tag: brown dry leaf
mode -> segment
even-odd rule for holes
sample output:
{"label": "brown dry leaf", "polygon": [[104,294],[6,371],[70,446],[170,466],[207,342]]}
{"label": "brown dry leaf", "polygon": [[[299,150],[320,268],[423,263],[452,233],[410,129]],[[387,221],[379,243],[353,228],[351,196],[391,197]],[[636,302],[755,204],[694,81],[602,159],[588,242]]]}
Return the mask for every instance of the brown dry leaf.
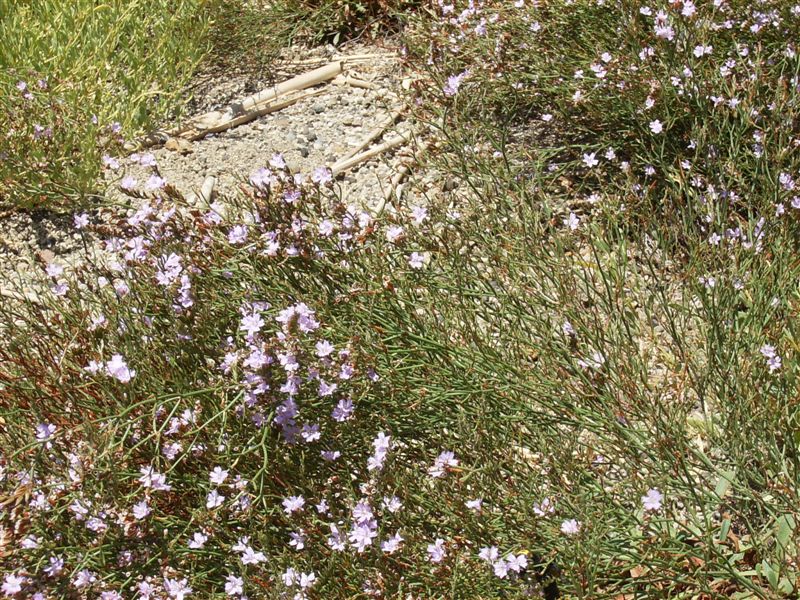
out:
{"label": "brown dry leaf", "polygon": [[640,566],[632,567],[630,570],[630,576],[634,578],[638,578],[642,576],[647,570],[647,568],[643,566],[639,565]]}
{"label": "brown dry leaf", "polygon": [[687,567],[692,567],[701,568],[705,566],[705,561],[698,557],[694,556],[690,556],[686,558],[685,563]]}

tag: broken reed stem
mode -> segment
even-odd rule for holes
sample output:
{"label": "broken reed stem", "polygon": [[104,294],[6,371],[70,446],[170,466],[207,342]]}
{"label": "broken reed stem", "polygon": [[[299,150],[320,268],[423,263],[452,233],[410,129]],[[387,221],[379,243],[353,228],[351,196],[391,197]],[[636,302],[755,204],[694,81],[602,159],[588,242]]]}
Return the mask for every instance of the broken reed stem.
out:
{"label": "broken reed stem", "polygon": [[378,89],[377,85],[371,82],[349,76],[339,75],[331,82],[338,85],[350,85],[350,86],[364,89],[373,90]]}
{"label": "broken reed stem", "polygon": [[402,109],[395,109],[383,122],[370,132],[364,140],[355,148],[350,151],[337,161],[337,164],[346,161],[364,150],[369,144],[382,135],[387,128],[393,124],[402,113]]}
{"label": "broken reed stem", "polygon": [[330,168],[334,177],[349,169],[374,157],[386,151],[401,145],[409,141],[412,133],[409,132],[399,135],[373,148],[362,153],[347,159],[338,161]]}
{"label": "broken reed stem", "polygon": [[279,102],[273,104],[269,104],[293,92],[297,92],[319,84],[334,78],[342,72],[343,66],[341,61],[336,61],[288,80],[274,87],[268,88],[246,98],[239,102],[230,104],[223,110],[212,111],[191,119],[185,126],[171,130],[170,135],[183,137],[187,139],[198,139],[209,133],[219,132],[243,124],[260,116],[287,106],[306,96],[301,96],[287,104]]}
{"label": "broken reed stem", "polygon": [[189,130],[181,133],[180,137],[194,141],[199,139],[211,133],[218,133],[238,126],[256,119],[260,117],[282,109],[292,105],[301,100],[315,96],[325,91],[323,88],[318,90],[304,91],[291,96],[287,94],[287,97],[276,102],[262,106],[245,114],[218,123],[201,130]]}

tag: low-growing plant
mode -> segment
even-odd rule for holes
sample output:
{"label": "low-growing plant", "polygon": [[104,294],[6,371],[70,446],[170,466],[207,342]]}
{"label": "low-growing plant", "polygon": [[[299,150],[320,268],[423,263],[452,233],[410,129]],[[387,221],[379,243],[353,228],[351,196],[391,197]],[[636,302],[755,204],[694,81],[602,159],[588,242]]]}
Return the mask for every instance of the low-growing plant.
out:
{"label": "low-growing plant", "polygon": [[0,47],[0,127],[3,142],[0,146],[0,201],[6,208],[10,205],[28,208],[69,208],[85,202],[96,189],[102,154],[115,151],[119,136],[131,136],[180,110],[185,84],[208,47],[207,31],[211,23],[201,1],[189,0],[170,2],[159,0],[112,1],[101,4],[86,0],[65,3],[55,0],[10,1],[0,15],[0,35],[5,41]]}

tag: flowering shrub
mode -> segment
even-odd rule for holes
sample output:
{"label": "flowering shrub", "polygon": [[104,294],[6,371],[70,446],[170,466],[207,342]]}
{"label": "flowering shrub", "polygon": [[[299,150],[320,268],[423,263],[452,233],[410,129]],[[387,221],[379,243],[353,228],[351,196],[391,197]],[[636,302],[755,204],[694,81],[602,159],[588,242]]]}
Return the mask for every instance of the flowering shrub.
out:
{"label": "flowering shrub", "polygon": [[[544,8],[523,0],[513,3],[437,3],[435,21],[422,23],[431,85],[419,85],[419,116],[444,124],[429,157],[462,181],[457,191],[414,206],[398,201],[378,217],[342,198],[327,169],[290,176],[280,155],[253,174],[240,195],[202,208],[187,206],[155,170],[144,186],[142,206],[110,226],[93,225],[87,214],[76,214],[76,227],[98,229],[114,258],[74,273],[52,263],[42,273],[50,289],[40,304],[0,305],[0,405],[6,407],[2,437],[2,592],[8,597],[190,598],[203,596],[320,598],[357,597],[792,597],[797,594],[796,325],[798,311],[793,131],[776,124],[794,118],[797,89],[787,70],[789,37],[795,13],[782,5],[684,2],[664,6],[561,3]],[[737,76],[707,74],[708,92],[755,104],[748,116],[729,106],[709,107],[681,73],[684,63],[734,51],[731,29],[751,48]],[[758,140],[732,135],[763,120]],[[140,183],[122,174],[120,187],[134,191]],[[535,88],[511,78],[527,74],[542,84]],[[767,105],[780,91],[784,114]],[[126,159],[153,166],[153,156],[135,155]]]}

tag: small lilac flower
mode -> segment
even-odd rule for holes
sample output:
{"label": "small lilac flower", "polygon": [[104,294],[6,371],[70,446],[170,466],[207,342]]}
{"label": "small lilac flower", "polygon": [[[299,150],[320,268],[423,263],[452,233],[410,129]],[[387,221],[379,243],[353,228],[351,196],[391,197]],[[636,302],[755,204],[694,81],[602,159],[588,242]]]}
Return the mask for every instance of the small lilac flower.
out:
{"label": "small lilac flower", "polygon": [[465,504],[468,509],[472,510],[477,513],[480,513],[482,509],[482,504],[483,500],[480,498],[465,501]]}
{"label": "small lilac flower", "polygon": [[48,276],[55,279],[61,276],[64,271],[64,267],[54,262],[52,262],[47,264],[45,270]]}
{"label": "small lilac flower", "polygon": [[458,93],[460,86],[462,82],[468,75],[470,71],[465,71],[457,75],[449,76],[446,84],[443,88],[444,96],[450,97],[454,96]]}
{"label": "small lilac flower", "polygon": [[148,191],[152,191],[161,189],[166,186],[166,181],[162,178],[155,174],[152,174],[148,179],[145,184],[145,189]]}
{"label": "small lilac flower", "polygon": [[402,537],[399,532],[398,532],[381,543],[381,550],[388,554],[392,554],[399,549],[400,545],[404,541]]}
{"label": "small lilac flower", "polygon": [[48,423],[40,423],[36,428],[36,439],[41,442],[45,442],[49,440],[56,431],[56,426],[52,424]]}
{"label": "small lilac flower", "polygon": [[83,569],[76,574],[72,581],[73,586],[79,589],[90,586],[97,581],[96,575],[91,571],[87,569]]}
{"label": "small lilac flower", "polygon": [[244,243],[248,237],[248,230],[246,226],[242,225],[235,225],[230,231],[228,235],[228,242],[233,245]]}
{"label": "small lilac flower", "polygon": [[88,226],[89,222],[89,216],[86,212],[74,215],[73,218],[73,223],[76,229],[81,230]]}
{"label": "small lilac flower", "polygon": [[479,558],[487,562],[492,563],[499,559],[499,552],[497,547],[491,546],[493,547],[485,547],[481,548],[478,554]]}
{"label": "small lilac flower", "polygon": [[581,525],[576,519],[569,519],[562,522],[560,529],[563,534],[568,535],[576,535],[580,531]]}
{"label": "small lilac flower", "polygon": [[336,460],[341,456],[341,452],[328,450],[321,451],[321,455],[324,460],[328,462],[332,462]]}
{"label": "small lilac flower", "polygon": [[402,508],[402,503],[396,495],[391,497],[384,497],[382,501],[382,507],[386,510],[391,513],[395,513]]}
{"label": "small lilac flower", "polygon": [[254,551],[251,547],[247,546],[241,556],[241,561],[244,565],[253,564],[258,564],[266,561],[267,559],[263,552],[258,552]]}
{"label": "small lilac flower", "polygon": [[657,119],[655,120],[650,122],[649,125],[650,130],[655,134],[660,134],[663,130],[663,125],[661,121]]}
{"label": "small lilac flower", "polygon": [[49,558],[48,565],[42,570],[50,577],[54,577],[61,573],[64,567],[64,561],[62,557],[58,556],[52,556]]}
{"label": "small lilac flower", "polygon": [[446,472],[448,468],[453,468],[458,466],[459,462],[452,451],[444,451],[436,458],[433,465],[428,470],[431,477],[438,478],[443,476]]}
{"label": "small lilac flower", "polygon": [[372,544],[372,540],[377,536],[377,531],[369,522],[362,524],[356,524],[350,532],[348,536],[349,541],[356,549],[357,553],[362,553],[366,548]]}
{"label": "small lilac flower", "polygon": [[188,582],[186,578],[180,580],[176,579],[172,579],[165,577],[164,580],[164,588],[168,595],[175,600],[183,600],[188,595],[192,593],[192,588],[188,586]]}
{"label": "small lilac flower", "polygon": [[208,493],[207,497],[206,504],[207,509],[213,509],[218,507],[224,503],[225,497],[218,493],[216,489]]}
{"label": "small lilac flower", "polygon": [[277,153],[272,156],[269,162],[270,166],[277,169],[282,169],[286,168],[286,163],[282,154]]}
{"label": "small lilac flower", "polygon": [[4,578],[4,581],[2,585],[2,590],[5,595],[9,597],[12,597],[21,591],[26,582],[26,578],[12,573],[7,573]]}
{"label": "small lilac flower", "polygon": [[223,469],[219,466],[216,466],[209,475],[209,479],[212,484],[217,485],[222,485],[228,477],[229,471]]}
{"label": "small lilac flower", "polygon": [[492,566],[494,574],[499,578],[502,579],[506,578],[508,573],[509,567],[507,562],[503,559],[497,559]]}
{"label": "small lilac flower", "polygon": [[290,540],[289,545],[293,547],[297,550],[301,550],[305,548],[305,543],[306,539],[305,535],[302,530],[297,532],[290,532]]}
{"label": "small lilac flower", "polygon": [[394,225],[388,227],[386,231],[386,239],[391,243],[395,243],[403,237],[404,232],[403,228],[399,226]]}
{"label": "small lilac flower", "polygon": [[313,586],[316,580],[316,575],[312,572],[307,573],[301,573],[299,576],[299,581],[298,581],[300,588],[304,590],[309,588]]}
{"label": "small lilac flower", "polygon": [[302,511],[305,501],[304,496],[291,496],[284,499],[282,503],[284,507],[284,511],[287,515],[291,515],[295,512]]}
{"label": "small lilac flower", "polygon": [[411,267],[415,269],[421,269],[424,265],[424,254],[417,252],[412,252],[408,259],[408,262]]}
{"label": "small lilac flower", "polygon": [[662,504],[663,496],[659,490],[652,488],[645,495],[641,497],[644,509],[650,511],[656,511],[660,509]]}
{"label": "small lilac flower", "polygon": [[353,403],[351,399],[347,398],[339,401],[337,405],[332,412],[332,418],[338,422],[343,422],[348,420],[352,415],[354,411]]}
{"label": "small lilac flower", "polygon": [[578,229],[580,222],[580,220],[574,212],[570,212],[568,216],[563,221],[564,226],[569,228],[572,232]]}
{"label": "small lilac flower", "polygon": [[201,532],[194,532],[192,540],[189,541],[188,546],[191,549],[202,549],[205,545],[209,537]]}
{"label": "small lilac flower", "polygon": [[129,368],[121,354],[114,354],[111,360],[105,363],[105,369],[109,376],[113,377],[122,383],[128,383],[136,376],[136,371]]}
{"label": "small lilac flower", "polygon": [[316,168],[313,173],[311,178],[313,182],[321,186],[326,185],[332,181],[332,175],[331,171],[326,167],[322,166]]}
{"label": "small lilac flower", "polygon": [[316,342],[316,355],[321,358],[329,356],[335,349],[334,345],[326,340]]}
{"label": "small lilac flower", "polygon": [[224,587],[226,594],[230,596],[234,596],[243,594],[243,586],[244,582],[243,579],[231,574],[226,577],[226,582]]}
{"label": "small lilac flower", "polygon": [[588,168],[592,168],[600,163],[596,158],[596,152],[591,153],[583,154],[583,162]]}
{"label": "small lilac flower", "polygon": [[142,500],[142,501],[138,503],[133,505],[132,511],[135,519],[140,520],[144,519],[149,515],[151,511],[148,505],[146,500]]}
{"label": "small lilac flower", "polygon": [[510,554],[505,559],[509,570],[519,573],[523,570],[528,566],[527,557],[523,554],[516,555]]}
{"label": "small lilac flower", "polygon": [[535,503],[533,506],[533,511],[537,516],[541,517],[545,516],[554,512],[555,510],[554,504],[550,498],[546,498],[539,503]]}
{"label": "small lilac flower", "polygon": [[427,550],[429,557],[430,562],[435,563],[439,563],[443,560],[446,555],[446,550],[444,546],[444,539],[438,538],[433,542],[435,543],[427,545]]}

